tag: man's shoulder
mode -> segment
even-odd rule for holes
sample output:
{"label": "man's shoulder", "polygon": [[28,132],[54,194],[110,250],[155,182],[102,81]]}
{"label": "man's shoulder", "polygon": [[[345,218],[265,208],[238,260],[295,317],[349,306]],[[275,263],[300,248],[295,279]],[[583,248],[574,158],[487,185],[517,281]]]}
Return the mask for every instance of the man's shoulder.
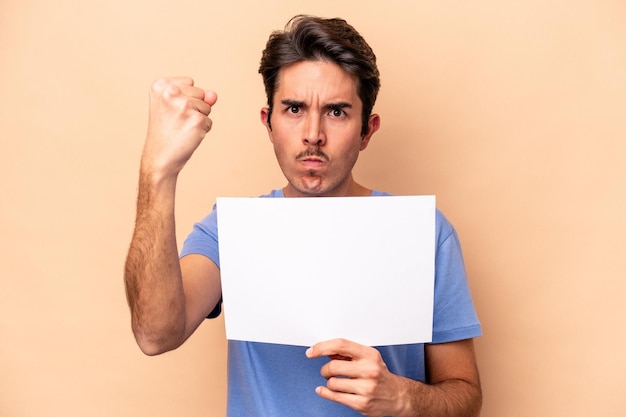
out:
{"label": "man's shoulder", "polygon": [[271,190],[269,193],[265,194],[259,196],[259,198],[284,198],[284,196],[283,189],[273,189],[275,190]]}

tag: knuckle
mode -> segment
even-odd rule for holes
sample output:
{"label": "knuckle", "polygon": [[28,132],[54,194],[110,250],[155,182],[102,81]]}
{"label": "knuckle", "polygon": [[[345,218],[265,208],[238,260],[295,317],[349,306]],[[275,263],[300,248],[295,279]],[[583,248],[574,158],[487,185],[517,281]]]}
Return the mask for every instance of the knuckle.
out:
{"label": "knuckle", "polygon": [[344,339],[345,338],[341,338],[337,340],[338,347],[341,349],[347,349],[349,345],[349,344],[348,340]]}
{"label": "knuckle", "polygon": [[366,367],[365,372],[368,378],[373,379],[377,379],[382,375],[383,371],[383,370],[378,362],[373,362],[375,363],[371,363]]}
{"label": "knuckle", "polygon": [[363,387],[363,391],[365,394],[366,398],[370,399],[376,391],[376,384],[372,381],[368,381],[370,382],[365,383]]}
{"label": "knuckle", "polygon": [[355,409],[361,412],[362,412],[366,411],[370,409],[372,405],[372,401],[370,398],[361,396],[355,400]]}
{"label": "knuckle", "polygon": [[169,80],[166,78],[158,78],[152,83],[151,87],[151,91],[157,93],[159,93],[163,91],[169,83]]}
{"label": "knuckle", "polygon": [[[180,95],[180,91],[181,92],[179,87],[173,84],[169,83],[167,83],[167,84],[163,86],[161,91],[163,96],[164,97],[169,100],[174,98]],[[184,103],[181,104],[184,105]]]}
{"label": "knuckle", "polygon": [[197,126],[205,126],[207,123],[207,117],[198,112],[194,112],[189,116],[189,120],[192,125]]}
{"label": "knuckle", "polygon": [[323,376],[327,378],[331,376],[335,372],[336,366],[333,362],[334,361],[330,361],[321,368],[321,372]]}
{"label": "knuckle", "polygon": [[376,360],[378,362],[382,362],[382,356],[380,352],[376,349],[373,349],[371,350],[372,354],[372,358]]}
{"label": "knuckle", "polygon": [[335,374],[339,372],[339,362],[335,361],[331,361],[326,364],[327,368],[328,374],[332,375]]}

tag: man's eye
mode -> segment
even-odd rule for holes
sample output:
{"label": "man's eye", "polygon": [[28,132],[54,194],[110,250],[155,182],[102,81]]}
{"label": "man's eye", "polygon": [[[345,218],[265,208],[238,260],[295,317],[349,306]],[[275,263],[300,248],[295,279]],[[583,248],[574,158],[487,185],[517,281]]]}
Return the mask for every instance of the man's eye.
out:
{"label": "man's eye", "polygon": [[298,113],[300,109],[300,107],[296,105],[293,105],[289,107],[288,111],[295,114],[296,113]]}
{"label": "man's eye", "polygon": [[331,111],[331,115],[334,117],[339,117],[343,116],[344,113],[343,110],[339,109],[334,109]]}

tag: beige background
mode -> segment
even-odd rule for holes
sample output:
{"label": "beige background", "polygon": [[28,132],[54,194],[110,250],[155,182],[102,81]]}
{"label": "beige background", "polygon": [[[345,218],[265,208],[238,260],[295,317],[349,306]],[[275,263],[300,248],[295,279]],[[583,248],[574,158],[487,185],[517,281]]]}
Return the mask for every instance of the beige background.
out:
{"label": "beige background", "polygon": [[622,1],[438,1],[398,2],[339,1],[295,2],[158,0],[135,2],[116,0],[68,1],[2,0],[0,4],[0,138],[1,142],[0,269],[0,415],[4,417],[67,416],[221,416],[225,406],[225,346],[222,320],[205,323],[181,350],[153,358],[144,357],[133,343],[123,289],[122,268],[133,225],[138,162],[146,126],[148,85],[162,75],[193,75],[201,86],[213,88],[221,95],[214,111],[214,129],[181,176],[178,201],[179,240],[211,207],[216,195],[255,196],[284,184],[257,113],[265,101],[257,66],[267,35],[298,12],[345,17],[360,30],[378,54],[383,87],[375,110],[382,115],[382,128],[357,166],[357,178],[368,185],[400,194],[436,193],[439,206],[456,225],[463,243],[470,280],[485,335],[476,342],[485,395],[483,416],[625,416],[626,333],[624,236],[626,232],[626,4]]}

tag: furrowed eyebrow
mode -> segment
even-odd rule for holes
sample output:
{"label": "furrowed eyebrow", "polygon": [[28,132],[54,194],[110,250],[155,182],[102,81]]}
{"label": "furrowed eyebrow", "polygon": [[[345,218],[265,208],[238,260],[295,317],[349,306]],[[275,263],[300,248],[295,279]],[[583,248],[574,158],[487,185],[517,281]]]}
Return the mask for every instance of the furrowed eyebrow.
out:
{"label": "furrowed eyebrow", "polygon": [[288,107],[295,106],[299,107],[303,107],[305,106],[305,102],[289,99],[284,99],[286,100],[281,100],[281,104],[282,104]]}
{"label": "furrowed eyebrow", "polygon": [[[352,103],[346,102],[337,102],[335,103],[328,103],[324,105],[324,109],[335,110],[340,110],[353,107]],[[285,99],[281,100],[281,104],[286,107],[290,107],[295,106],[295,107],[306,108],[306,102],[291,99]]]}
{"label": "furrowed eyebrow", "polygon": [[338,102],[336,103],[329,103],[324,106],[326,108],[332,110],[341,110],[345,108],[350,108],[354,107],[350,103],[346,102]]}

